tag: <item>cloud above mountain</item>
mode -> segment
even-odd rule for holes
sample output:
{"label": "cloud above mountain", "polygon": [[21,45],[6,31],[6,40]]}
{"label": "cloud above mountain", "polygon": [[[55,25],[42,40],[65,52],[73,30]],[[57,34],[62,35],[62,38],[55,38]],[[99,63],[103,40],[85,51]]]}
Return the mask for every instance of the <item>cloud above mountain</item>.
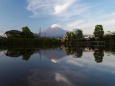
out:
{"label": "cloud above mountain", "polygon": [[32,17],[37,17],[41,15],[41,14],[44,15],[57,15],[63,13],[76,1],[78,0],[42,0],[44,1],[40,0],[27,0],[28,2],[27,10],[31,11],[33,13]]}

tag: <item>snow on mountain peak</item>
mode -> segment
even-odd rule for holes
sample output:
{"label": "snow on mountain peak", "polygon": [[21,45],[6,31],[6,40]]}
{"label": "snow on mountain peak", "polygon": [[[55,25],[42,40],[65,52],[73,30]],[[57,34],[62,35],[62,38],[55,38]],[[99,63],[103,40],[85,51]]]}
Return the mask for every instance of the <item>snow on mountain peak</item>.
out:
{"label": "snow on mountain peak", "polygon": [[58,28],[60,26],[56,24],[54,24],[50,26],[52,27],[50,28]]}

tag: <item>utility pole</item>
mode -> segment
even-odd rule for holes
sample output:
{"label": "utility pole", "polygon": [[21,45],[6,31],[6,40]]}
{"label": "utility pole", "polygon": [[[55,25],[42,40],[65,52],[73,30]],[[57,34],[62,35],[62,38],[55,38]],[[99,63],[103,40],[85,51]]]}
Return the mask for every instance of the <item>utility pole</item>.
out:
{"label": "utility pole", "polygon": [[39,28],[39,36],[41,39],[41,28]]}

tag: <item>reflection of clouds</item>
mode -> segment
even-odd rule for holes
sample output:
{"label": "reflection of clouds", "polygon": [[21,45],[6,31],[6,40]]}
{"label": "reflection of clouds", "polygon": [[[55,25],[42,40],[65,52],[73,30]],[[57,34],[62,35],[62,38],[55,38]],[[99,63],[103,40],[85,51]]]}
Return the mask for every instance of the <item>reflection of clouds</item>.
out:
{"label": "reflection of clouds", "polygon": [[[62,58],[58,59],[53,58],[49,59],[56,63],[57,61],[57,64],[54,64],[51,62],[46,58],[42,56],[41,58],[43,59],[39,60],[39,58],[31,58],[33,59],[31,64],[30,63],[25,66],[25,64],[20,65],[22,70],[20,71],[18,72],[22,72],[21,73],[25,70],[24,75],[29,74],[27,69],[31,70],[31,71],[26,79],[25,80],[25,75],[24,78],[24,83],[28,83],[28,85],[26,86],[101,86],[115,86],[115,85],[114,83],[115,77],[114,78],[115,72],[115,57],[112,57],[110,58],[105,55],[104,60],[101,64],[97,64],[94,59],[93,52],[90,53],[89,52],[85,52],[82,57],[83,58],[73,58],[73,55],[66,56]],[[16,74],[14,72],[14,77],[15,75],[17,76],[17,72]],[[19,80],[16,81],[18,81],[17,84],[20,83]],[[18,78],[16,79],[20,79],[20,77],[17,77]],[[33,69],[33,68],[37,68],[38,69]],[[22,68],[22,66],[24,66],[23,69]],[[55,56],[55,55],[56,54],[52,55]],[[37,56],[38,55],[34,56],[37,57]],[[114,84],[114,85],[112,85],[110,84]],[[23,78],[22,76],[21,79]],[[89,55],[87,54],[89,53]],[[103,83],[104,82],[106,83]]]}
{"label": "reflection of clouds", "polygon": [[28,76],[27,81],[28,79],[28,83],[29,85],[27,86],[76,86],[72,84],[73,83],[69,81],[68,78],[70,78],[63,75],[64,71],[65,70],[61,70],[62,74],[60,73],[56,73],[57,71],[46,70],[42,69],[44,70],[35,69],[33,70],[31,70],[31,72],[32,74]]}
{"label": "reflection of clouds", "polygon": [[[73,58],[72,56],[68,56],[64,57],[61,59],[60,59],[58,63],[62,64],[63,65],[65,69],[63,69],[67,72],[64,72],[64,73],[69,80],[73,80],[71,81],[75,83],[73,84],[77,83],[78,86],[80,85],[81,86],[90,86],[88,85],[95,86],[100,86],[98,85],[106,86],[110,86],[114,84],[114,80],[115,78],[113,77],[108,77],[110,76],[114,76],[115,72],[115,66],[114,66],[115,64],[113,64],[114,60],[112,61],[113,60],[109,60],[111,61],[107,60],[104,62],[100,64],[96,63],[94,60],[93,54],[89,56],[86,56],[87,52],[85,52],[83,57],[79,59],[77,58]],[[108,82],[107,81],[112,83],[106,83],[106,84],[102,82]],[[67,75],[72,75],[72,77],[70,76]],[[110,59],[109,57],[108,59]]]}
{"label": "reflection of clouds", "polygon": [[65,86],[73,86],[71,82],[64,76],[62,74],[56,73],[55,74],[56,76],[55,77],[56,81],[60,82],[64,82],[65,84]]}
{"label": "reflection of clouds", "polygon": [[82,68],[83,64],[75,61],[76,60],[71,59],[67,61],[68,63],[80,66],[81,66]]}
{"label": "reflection of clouds", "polygon": [[[65,67],[66,66],[61,67],[63,68],[63,70],[59,70],[59,69],[54,71],[48,70],[46,70],[42,69],[44,70],[35,69],[31,71],[32,73],[32,75],[31,73],[27,79],[28,81],[28,86],[76,86],[76,85],[80,86],[85,86],[84,82],[85,83],[90,83],[89,80],[93,81],[94,83],[95,81],[95,79],[91,79],[91,77],[86,74],[83,73],[85,72],[84,69],[83,68],[81,72],[77,67],[77,71],[70,69],[70,67],[68,67],[68,71]],[[82,72],[83,70],[84,72]],[[83,85],[82,84],[83,82]]]}
{"label": "reflection of clouds", "polygon": [[115,73],[115,58],[113,57],[109,58],[111,57],[104,56],[104,61],[101,63],[100,64],[95,62],[93,54],[93,52],[84,52],[84,56],[83,54],[82,58],[78,59],[79,58],[73,58],[72,54],[71,56],[69,56],[63,57],[63,58],[59,60],[59,63],[63,65],[65,65],[65,64],[69,66],[71,65],[71,67],[75,67],[84,68],[84,71],[88,71],[87,70],[91,71],[93,69],[96,71],[107,72],[111,73]]}
{"label": "reflection of clouds", "polygon": [[40,70],[38,69],[33,69],[35,70],[31,70],[31,72],[32,74],[27,78],[29,86],[56,86],[56,82],[55,84],[54,78],[55,74],[51,71]]}
{"label": "reflection of clouds", "polygon": [[113,71],[111,72],[115,74],[115,71]]}
{"label": "reflection of clouds", "polygon": [[1,50],[0,52],[0,56],[5,54],[7,51],[8,50]]}
{"label": "reflection of clouds", "polygon": [[85,63],[88,64],[91,63],[89,64],[93,63],[91,59],[90,61],[89,58],[84,58],[76,59],[78,58],[73,58],[73,55],[69,55],[69,56],[64,57],[57,62],[61,63],[70,64],[76,66],[82,67],[86,65],[84,65]]}

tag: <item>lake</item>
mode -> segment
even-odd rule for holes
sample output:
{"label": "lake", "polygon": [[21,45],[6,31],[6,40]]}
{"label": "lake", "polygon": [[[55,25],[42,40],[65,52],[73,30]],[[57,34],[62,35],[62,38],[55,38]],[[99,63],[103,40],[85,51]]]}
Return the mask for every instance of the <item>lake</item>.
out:
{"label": "lake", "polygon": [[104,50],[103,48],[99,48],[91,49],[87,47],[88,48],[83,48],[81,47],[73,50],[71,49],[65,48],[63,45],[62,47],[50,49],[5,49],[1,49],[0,52],[0,86],[115,86],[115,55],[114,51]]}

